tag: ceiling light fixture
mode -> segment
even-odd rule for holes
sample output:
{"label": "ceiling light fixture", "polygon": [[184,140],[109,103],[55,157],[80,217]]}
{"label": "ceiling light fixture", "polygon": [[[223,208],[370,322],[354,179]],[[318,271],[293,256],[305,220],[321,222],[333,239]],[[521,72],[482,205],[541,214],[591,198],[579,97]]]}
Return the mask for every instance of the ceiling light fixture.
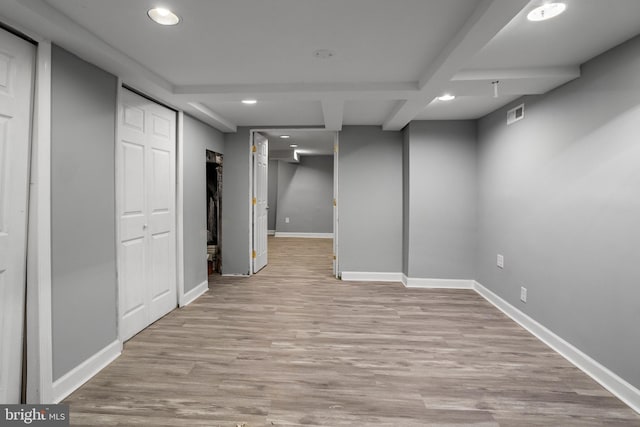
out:
{"label": "ceiling light fixture", "polygon": [[566,3],[556,2],[554,3],[548,3],[538,7],[529,12],[527,16],[527,19],[535,22],[547,20],[555,17],[563,13],[566,9]]}
{"label": "ceiling light fixture", "polygon": [[444,95],[437,98],[437,99],[441,101],[450,101],[456,98],[455,97],[455,96],[450,94],[446,94]]}
{"label": "ceiling light fixture", "polygon": [[174,13],[171,10],[164,8],[159,7],[150,9],[147,13],[150,19],[157,23],[161,25],[170,26],[176,25],[180,22],[180,18]]}
{"label": "ceiling light fixture", "polygon": [[257,100],[253,99],[246,99],[241,101],[244,104],[249,105],[253,105],[257,103]]}
{"label": "ceiling light fixture", "polygon": [[280,138],[285,139],[289,139],[290,137],[290,135],[281,135]]}
{"label": "ceiling light fixture", "polygon": [[498,90],[499,80],[497,80],[490,83],[493,85],[493,96],[494,98],[498,98],[499,96]]}
{"label": "ceiling light fixture", "polygon": [[296,144],[290,144],[290,146],[289,144],[290,148],[296,148],[299,146]]}

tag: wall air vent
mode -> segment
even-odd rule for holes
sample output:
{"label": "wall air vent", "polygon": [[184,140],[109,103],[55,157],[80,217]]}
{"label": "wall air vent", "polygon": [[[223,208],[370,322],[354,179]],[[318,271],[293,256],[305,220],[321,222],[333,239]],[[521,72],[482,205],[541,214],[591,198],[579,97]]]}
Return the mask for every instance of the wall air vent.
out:
{"label": "wall air vent", "polygon": [[524,118],[524,104],[520,104],[514,108],[507,111],[507,125],[513,124],[514,123]]}

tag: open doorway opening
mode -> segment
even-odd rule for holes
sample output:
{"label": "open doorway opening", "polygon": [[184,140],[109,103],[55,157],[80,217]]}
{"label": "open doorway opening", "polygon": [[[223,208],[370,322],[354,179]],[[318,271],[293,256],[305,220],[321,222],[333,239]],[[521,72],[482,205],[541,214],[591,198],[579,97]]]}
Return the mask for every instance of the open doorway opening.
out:
{"label": "open doorway opening", "polygon": [[[300,266],[294,264],[303,262],[306,258],[292,257],[290,251],[295,248],[312,247],[315,259],[308,259],[312,263],[319,261],[318,257],[328,262],[320,262],[313,268],[323,275],[337,275],[337,231],[338,227],[337,204],[337,132],[323,129],[269,129],[254,132],[268,140],[267,219],[269,257],[267,267],[262,271],[273,273],[273,268],[294,271]],[[254,183],[254,195],[259,184]],[[254,166],[254,182],[256,177]]]}
{"label": "open doorway opening", "polygon": [[221,257],[221,245],[222,195],[222,175],[223,155],[206,149],[206,179],[207,239],[207,262],[208,276],[217,273],[221,273],[222,262]]}

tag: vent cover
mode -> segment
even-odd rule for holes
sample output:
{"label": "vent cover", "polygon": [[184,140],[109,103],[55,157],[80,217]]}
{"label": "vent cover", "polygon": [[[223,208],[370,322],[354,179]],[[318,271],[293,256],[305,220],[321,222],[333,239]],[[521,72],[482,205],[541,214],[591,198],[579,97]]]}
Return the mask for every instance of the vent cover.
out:
{"label": "vent cover", "polygon": [[513,124],[514,123],[524,118],[524,104],[520,104],[514,108],[507,111],[507,125]]}

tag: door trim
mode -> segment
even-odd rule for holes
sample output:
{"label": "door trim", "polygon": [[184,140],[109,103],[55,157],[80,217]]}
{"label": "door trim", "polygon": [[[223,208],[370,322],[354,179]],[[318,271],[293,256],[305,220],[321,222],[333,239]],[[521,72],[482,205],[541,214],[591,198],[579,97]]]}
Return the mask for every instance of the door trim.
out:
{"label": "door trim", "polygon": [[29,350],[27,354],[27,390],[26,399],[28,403],[50,403],[53,399],[52,334],[52,301],[51,288],[52,282],[51,259],[51,169],[50,165],[51,157],[51,42],[39,38],[36,53],[36,71],[31,144],[31,189],[29,199],[29,211],[27,253],[27,322],[26,339]]}
{"label": "door trim", "polygon": [[[249,212],[249,220],[248,225],[249,229],[248,250],[248,276],[253,275],[253,261],[252,257],[253,243],[253,225],[254,209],[252,204],[253,190],[253,174],[254,176],[253,166],[252,147],[254,139],[254,133],[261,132],[268,132],[280,130],[294,131],[298,130],[303,131],[330,131],[335,133],[335,142],[337,148],[339,139],[339,131],[332,131],[325,128],[280,127],[252,128],[249,131],[248,147],[249,171],[249,182],[248,201],[250,209]],[[337,218],[338,206],[335,207],[334,214],[334,228],[333,233],[335,256],[335,267],[336,277],[339,277],[338,264],[338,254],[339,250],[338,241],[338,234]],[[334,196],[338,204],[338,191],[337,172],[338,164],[337,153],[334,154]]]}

